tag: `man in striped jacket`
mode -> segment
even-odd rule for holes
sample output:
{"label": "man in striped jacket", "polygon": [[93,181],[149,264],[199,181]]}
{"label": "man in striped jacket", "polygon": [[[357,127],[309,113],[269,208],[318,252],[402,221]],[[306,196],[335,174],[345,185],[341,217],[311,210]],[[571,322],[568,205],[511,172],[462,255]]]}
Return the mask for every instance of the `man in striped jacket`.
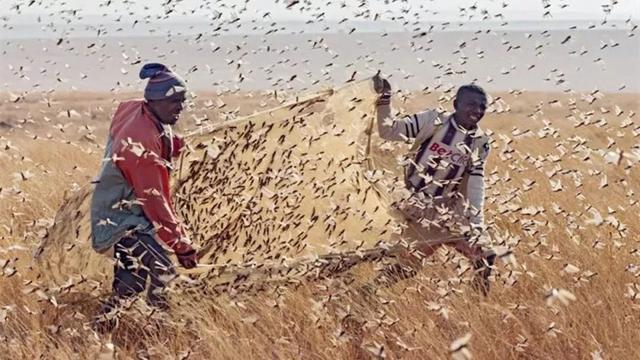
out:
{"label": "man in striped jacket", "polygon": [[377,280],[394,281],[414,275],[422,260],[432,254],[442,245],[452,246],[472,261],[476,273],[474,285],[485,294],[488,289],[488,280],[495,257],[493,251],[484,251],[478,240],[485,230],[483,213],[484,191],[484,165],[489,152],[489,138],[477,125],[484,116],[487,104],[487,96],[484,90],[476,85],[465,85],[458,88],[454,103],[454,114],[448,115],[429,110],[397,119],[392,119],[390,106],[391,88],[387,80],[377,75],[373,78],[375,91],[379,94],[376,101],[378,131],[381,138],[394,141],[414,139],[414,146],[408,157],[405,174],[406,196],[393,204],[408,221],[409,229],[418,240],[407,246],[396,246],[396,253],[402,264],[395,264],[386,268]]}

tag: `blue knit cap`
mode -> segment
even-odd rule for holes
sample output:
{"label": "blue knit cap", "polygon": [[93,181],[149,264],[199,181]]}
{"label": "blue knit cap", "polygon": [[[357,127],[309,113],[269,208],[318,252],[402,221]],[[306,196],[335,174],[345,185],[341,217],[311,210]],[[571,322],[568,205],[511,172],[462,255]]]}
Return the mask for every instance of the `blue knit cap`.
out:
{"label": "blue knit cap", "polygon": [[182,92],[186,92],[186,85],[183,79],[166,67],[165,65],[157,63],[148,63],[143,66],[140,71],[139,76],[142,79],[150,78],[145,88],[144,98],[148,100],[161,100],[169,97],[176,93]]}

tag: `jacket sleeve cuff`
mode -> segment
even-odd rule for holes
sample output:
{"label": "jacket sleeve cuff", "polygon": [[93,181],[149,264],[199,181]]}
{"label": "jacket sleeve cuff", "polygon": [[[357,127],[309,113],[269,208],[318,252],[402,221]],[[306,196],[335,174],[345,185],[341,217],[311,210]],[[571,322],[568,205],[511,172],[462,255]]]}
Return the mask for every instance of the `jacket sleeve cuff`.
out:
{"label": "jacket sleeve cuff", "polygon": [[193,247],[191,246],[191,242],[187,239],[185,237],[174,242],[172,246],[171,247],[175,254],[179,255],[183,255],[188,254],[194,251]]}
{"label": "jacket sleeve cuff", "polygon": [[392,94],[384,93],[377,97],[375,104],[378,106],[380,106],[389,105],[391,100],[391,95]]}

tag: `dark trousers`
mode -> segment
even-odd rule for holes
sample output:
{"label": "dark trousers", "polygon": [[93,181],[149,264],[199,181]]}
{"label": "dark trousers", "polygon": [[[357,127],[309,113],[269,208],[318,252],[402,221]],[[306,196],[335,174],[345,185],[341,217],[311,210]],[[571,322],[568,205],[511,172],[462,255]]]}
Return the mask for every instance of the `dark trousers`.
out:
{"label": "dark trousers", "polygon": [[114,252],[116,263],[114,269],[113,294],[114,300],[132,297],[144,291],[147,285],[147,279],[149,279],[149,286],[147,294],[147,300],[150,305],[162,307],[166,307],[166,300],[164,292],[167,283],[176,276],[174,267],[166,252],[154,238],[147,234],[135,233],[130,237],[123,238],[115,245]]}

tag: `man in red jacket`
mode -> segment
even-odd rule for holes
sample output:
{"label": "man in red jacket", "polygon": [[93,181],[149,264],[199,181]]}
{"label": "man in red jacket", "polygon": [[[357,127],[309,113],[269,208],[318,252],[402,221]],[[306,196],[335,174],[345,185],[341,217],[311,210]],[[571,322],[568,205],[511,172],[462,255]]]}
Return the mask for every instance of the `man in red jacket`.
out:
{"label": "man in red jacket", "polygon": [[165,248],[171,249],[183,267],[192,268],[197,265],[197,255],[180,223],[172,204],[169,181],[172,159],[180,153],[183,143],[181,138],[172,134],[171,126],[178,121],[185,99],[186,86],[182,79],[162,64],[151,63],[144,65],[140,72],[140,78],[149,79],[145,89],[144,99],[125,101],[119,104],[112,121],[105,153],[105,159],[93,194],[91,207],[92,245],[96,251],[103,252],[113,248],[116,262],[114,271],[113,294],[102,309],[104,314],[112,313],[122,299],[131,298],[145,290],[148,278],[150,283],[146,300],[150,305],[165,308],[167,304],[163,293],[168,281],[175,277],[175,270]]}

